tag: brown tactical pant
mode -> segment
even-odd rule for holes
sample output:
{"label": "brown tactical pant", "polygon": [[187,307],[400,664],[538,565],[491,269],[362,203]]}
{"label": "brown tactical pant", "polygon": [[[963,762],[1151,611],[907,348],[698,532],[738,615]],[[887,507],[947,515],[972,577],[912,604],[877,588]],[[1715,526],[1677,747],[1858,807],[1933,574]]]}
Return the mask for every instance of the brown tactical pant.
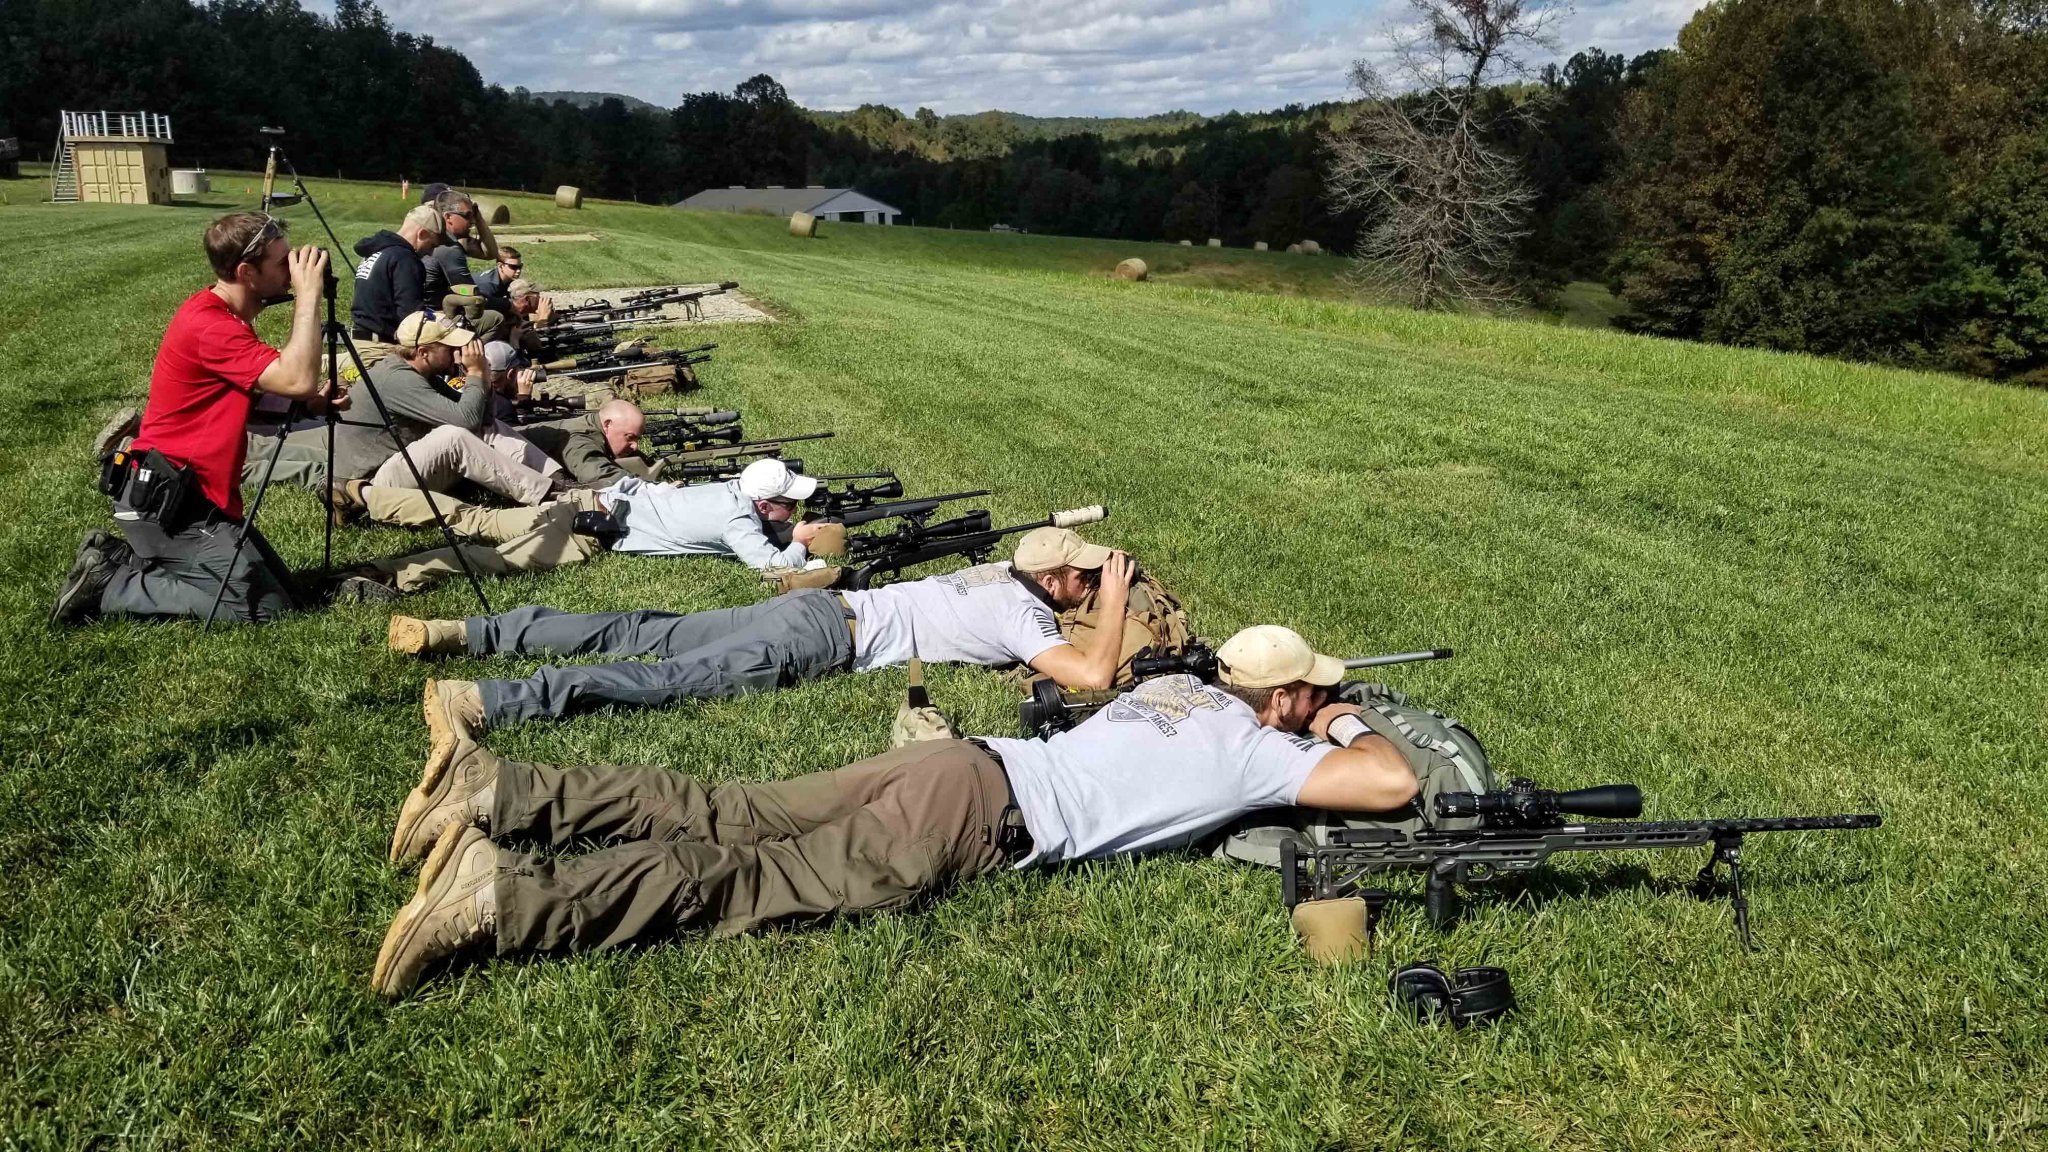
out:
{"label": "brown tactical pant", "polygon": [[498,954],[606,948],[668,937],[695,926],[730,935],[766,924],[817,919],[831,914],[894,908],[1002,866],[998,827],[1009,796],[1004,770],[981,749],[963,740],[918,743],[843,768],[783,781],[706,786],[688,775],[659,768],[557,768],[501,762],[490,829],[494,839],[524,838],[558,849],[585,838],[628,841],[580,855],[549,858],[501,850],[496,888]]}

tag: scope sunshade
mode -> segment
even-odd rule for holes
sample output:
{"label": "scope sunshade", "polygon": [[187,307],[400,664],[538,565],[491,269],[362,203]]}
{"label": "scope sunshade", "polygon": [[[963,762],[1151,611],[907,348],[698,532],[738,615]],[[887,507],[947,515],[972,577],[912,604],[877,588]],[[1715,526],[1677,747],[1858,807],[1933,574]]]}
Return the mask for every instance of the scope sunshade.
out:
{"label": "scope sunshade", "polygon": [[1389,977],[1389,988],[1396,1007],[1424,1023],[1441,1024],[1447,1022],[1457,1027],[1482,1027],[1492,1024],[1516,1006],[1509,976],[1504,968],[1486,966],[1461,968],[1449,976],[1432,963],[1416,963],[1399,968]]}

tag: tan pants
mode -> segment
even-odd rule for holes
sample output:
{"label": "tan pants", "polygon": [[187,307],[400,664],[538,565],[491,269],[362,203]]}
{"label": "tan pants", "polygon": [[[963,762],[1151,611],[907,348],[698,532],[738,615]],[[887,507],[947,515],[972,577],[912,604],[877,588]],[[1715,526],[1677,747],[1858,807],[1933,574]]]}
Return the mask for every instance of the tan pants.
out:
{"label": "tan pants", "polygon": [[481,438],[492,449],[530,469],[552,478],[564,472],[563,466],[518,432],[516,428],[501,421],[493,421],[491,428],[482,434]]}
{"label": "tan pants", "polygon": [[[406,449],[428,489],[443,492],[461,480],[467,480],[515,502],[528,505],[541,503],[555,487],[552,479],[491,448],[484,439],[466,429],[444,424],[411,443]],[[371,486],[414,487],[414,479],[401,454],[393,454],[370,479]]]}
{"label": "tan pants", "polygon": [[[504,576],[524,572],[538,572],[589,560],[604,550],[595,538],[575,534],[571,528],[577,508],[571,502],[557,502],[538,509],[522,510],[536,520],[531,530],[494,544],[462,544],[462,556],[479,576]],[[393,559],[378,561],[372,566],[392,577],[395,586],[406,593],[419,592],[460,574],[461,570],[453,549],[444,547]]]}
{"label": "tan pants", "polygon": [[362,494],[369,518],[380,523],[404,527],[431,527],[435,525],[433,511],[437,508],[456,536],[461,538],[503,543],[533,531],[542,523],[553,504],[507,508],[490,508],[465,502],[445,494],[434,495],[430,506],[428,493],[409,487],[380,487],[372,485],[363,489]]}
{"label": "tan pants", "polygon": [[981,749],[962,740],[917,743],[840,769],[781,781],[707,785],[687,775],[659,768],[553,768],[500,761],[490,832],[495,839],[523,839],[559,849],[590,839],[628,842],[579,855],[541,856],[500,850],[497,886],[499,953],[603,948],[662,938],[696,926],[731,935],[767,924],[817,919],[826,915],[895,908],[1002,866],[998,827],[1009,796],[1004,771]]}

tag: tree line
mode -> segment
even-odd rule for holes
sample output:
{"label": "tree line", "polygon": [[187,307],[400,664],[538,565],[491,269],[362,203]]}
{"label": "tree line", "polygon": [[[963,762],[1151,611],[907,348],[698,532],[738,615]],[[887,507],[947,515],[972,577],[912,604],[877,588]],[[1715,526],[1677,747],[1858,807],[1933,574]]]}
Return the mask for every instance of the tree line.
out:
{"label": "tree line", "polygon": [[[1618,323],[1641,332],[1965,371],[2048,385],[2048,0],[1722,0],[1696,13],[1673,48],[1628,59],[1592,48],[1528,78],[1488,86],[1481,98],[1519,114],[1488,117],[1493,146],[1519,166],[1530,193],[1511,268],[1524,294],[1538,297],[1571,280],[1603,280],[1628,307]],[[250,169],[262,163],[261,124],[284,124],[295,161],[306,173],[542,190],[573,183],[591,195],[663,204],[723,185],[857,186],[923,225],[983,229],[999,223],[1046,233],[1137,240],[1283,244],[1306,239],[1351,252],[1375,221],[1330,206],[1331,142],[1361,117],[1361,103],[1294,106],[1267,113],[1064,121],[989,113],[955,117],[869,105],[847,112],[811,113],[765,74],[726,92],[686,93],[672,109],[549,100],[487,84],[466,58],[423,33],[396,29],[370,0],[338,0],[331,18],[276,0],[0,0],[0,131],[48,151],[60,108],[141,108],[173,116],[178,162]]]}

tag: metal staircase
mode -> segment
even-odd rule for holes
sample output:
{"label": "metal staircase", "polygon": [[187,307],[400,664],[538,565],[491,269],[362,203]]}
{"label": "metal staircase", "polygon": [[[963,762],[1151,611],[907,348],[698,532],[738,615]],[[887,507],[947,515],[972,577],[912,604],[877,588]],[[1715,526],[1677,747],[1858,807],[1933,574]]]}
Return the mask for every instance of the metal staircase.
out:
{"label": "metal staircase", "polygon": [[74,142],[76,138],[122,139],[166,143],[173,142],[170,119],[166,115],[144,112],[83,112],[61,111],[59,149],[52,171],[52,202],[76,202],[79,198],[78,178]]}

